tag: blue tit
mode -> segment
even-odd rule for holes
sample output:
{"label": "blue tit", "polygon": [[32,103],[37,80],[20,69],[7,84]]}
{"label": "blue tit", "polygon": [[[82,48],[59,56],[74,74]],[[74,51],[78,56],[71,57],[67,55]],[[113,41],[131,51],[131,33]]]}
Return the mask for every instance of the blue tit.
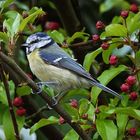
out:
{"label": "blue tit", "polygon": [[92,78],[90,74],[78,63],[67,54],[63,49],[59,47],[57,43],[55,43],[53,39],[45,33],[39,32],[34,34],[33,34],[28,37],[24,46],[26,46],[26,52],[29,63],[30,68],[32,72],[40,81],[44,82],[49,86],[53,88],[55,93],[59,94],[63,92],[66,92],[72,89],[81,88],[85,88],[87,89],[93,86],[96,86],[100,88],[106,92],[110,93],[120,98],[122,97],[117,93],[111,89],[103,85],[96,80]]}

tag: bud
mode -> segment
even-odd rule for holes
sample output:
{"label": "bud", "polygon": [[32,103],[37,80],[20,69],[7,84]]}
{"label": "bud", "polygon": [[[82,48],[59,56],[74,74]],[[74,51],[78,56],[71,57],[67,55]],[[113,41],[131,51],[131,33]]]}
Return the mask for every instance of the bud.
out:
{"label": "bud", "polygon": [[107,50],[109,48],[109,44],[107,42],[103,42],[101,45],[101,46],[103,50]]}
{"label": "bud", "polygon": [[120,16],[124,18],[124,19],[128,17],[129,11],[124,10],[123,12],[122,10]]}
{"label": "bud", "polygon": [[134,13],[137,13],[139,10],[137,5],[135,4],[131,4],[130,7],[130,11]]}
{"label": "bud", "polygon": [[45,26],[46,29],[49,30],[57,30],[60,26],[58,22],[52,22],[54,21],[50,22],[47,22]]}
{"label": "bud", "polygon": [[83,114],[82,117],[82,119],[86,120],[87,118],[88,120],[88,114]]}
{"label": "bud", "polygon": [[127,83],[123,83],[125,84],[122,84],[120,88],[122,92],[128,92],[130,87],[129,86]]}
{"label": "bud", "polygon": [[134,91],[129,94],[129,99],[133,101],[137,100],[138,96],[137,92]]}
{"label": "bud", "polygon": [[59,121],[60,124],[64,124],[65,122],[64,118],[60,116]]}
{"label": "bud", "polygon": [[99,108],[98,107],[95,111],[96,114],[99,114],[100,112]]}
{"label": "bud", "polygon": [[104,29],[105,26],[103,22],[101,21],[97,21],[96,25],[96,29]]}
{"label": "bud", "polygon": [[70,105],[75,108],[79,107],[78,106],[78,101],[76,99],[72,99],[71,101],[70,99]]}
{"label": "bud", "polygon": [[126,83],[131,86],[135,84],[136,82],[136,77],[134,76],[128,76],[126,80]]}
{"label": "bud", "polygon": [[92,36],[92,40],[95,42],[99,41],[100,39],[99,35],[95,34],[93,35]]}
{"label": "bud", "polygon": [[131,128],[128,130],[128,134],[131,136],[135,136],[137,131],[136,128]]}
{"label": "bud", "polygon": [[13,101],[13,105],[17,107],[22,106],[23,105],[23,101],[21,97],[16,97]]}
{"label": "bud", "polygon": [[115,65],[118,61],[118,60],[117,56],[113,55],[111,55],[109,59],[109,63],[112,65]]}
{"label": "bud", "polygon": [[26,113],[26,109],[22,107],[21,107],[16,110],[16,114],[19,116],[24,116]]}

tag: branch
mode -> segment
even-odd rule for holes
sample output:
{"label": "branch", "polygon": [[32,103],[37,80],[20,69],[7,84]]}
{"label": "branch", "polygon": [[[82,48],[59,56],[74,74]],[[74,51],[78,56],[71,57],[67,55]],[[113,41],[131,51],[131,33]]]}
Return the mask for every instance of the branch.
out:
{"label": "branch", "polygon": [[10,97],[9,85],[8,84],[7,78],[4,72],[2,64],[0,66],[0,71],[1,77],[5,87],[6,94],[9,107],[9,109],[12,121],[14,129],[16,139],[19,140],[20,140],[19,131],[18,130],[18,126],[16,121],[16,117],[15,116],[13,107]]}
{"label": "branch", "polygon": [[[61,116],[65,119],[70,126],[76,131],[83,140],[91,140],[90,138],[77,123],[73,122],[72,121],[71,117],[63,110],[59,104],[58,104],[54,106],[53,105],[53,100],[45,93],[47,92],[42,91],[41,94],[39,94],[48,104],[51,107]],[[4,54],[5,53],[0,52],[0,59],[5,63],[11,67],[23,80],[27,82],[30,87],[35,91],[38,91],[38,86],[29,78],[17,64],[10,58]]]}

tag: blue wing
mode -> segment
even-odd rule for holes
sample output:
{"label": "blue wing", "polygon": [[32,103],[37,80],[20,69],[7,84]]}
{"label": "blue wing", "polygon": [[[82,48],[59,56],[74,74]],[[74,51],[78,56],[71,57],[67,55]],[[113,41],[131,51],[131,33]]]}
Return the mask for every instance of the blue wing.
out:
{"label": "blue wing", "polygon": [[46,52],[46,50],[43,50],[43,49],[39,51],[41,53],[39,53],[41,58],[47,63],[55,66],[58,67],[65,69],[67,69],[76,74],[81,76],[82,77],[83,77],[90,81],[92,85],[96,85],[97,86],[103,90],[112,94],[113,95],[118,96],[116,97],[122,98],[119,94],[107,87],[103,85],[96,80],[92,78],[88,72],[86,72],[86,71],[80,64],[76,62],[66,54],[64,53],[66,52],[58,53],[50,52]]}
{"label": "blue wing", "polygon": [[66,56],[63,54],[49,53],[51,52],[47,53],[43,50],[40,50],[40,54],[39,52],[41,58],[47,63],[58,67],[70,70],[70,71],[75,73],[90,80],[97,82],[97,81],[92,78],[88,72],[86,72],[86,70],[78,63],[71,58],[66,55]]}

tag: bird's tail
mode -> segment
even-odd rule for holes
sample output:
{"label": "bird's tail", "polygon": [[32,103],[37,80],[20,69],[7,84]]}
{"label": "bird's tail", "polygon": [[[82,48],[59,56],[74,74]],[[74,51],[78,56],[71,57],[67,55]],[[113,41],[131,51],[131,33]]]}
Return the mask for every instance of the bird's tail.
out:
{"label": "bird's tail", "polygon": [[97,82],[93,81],[92,82],[91,84],[96,86],[100,88],[104,91],[109,93],[119,98],[119,99],[123,99],[121,98],[123,97],[116,92],[111,89],[96,81]]}

